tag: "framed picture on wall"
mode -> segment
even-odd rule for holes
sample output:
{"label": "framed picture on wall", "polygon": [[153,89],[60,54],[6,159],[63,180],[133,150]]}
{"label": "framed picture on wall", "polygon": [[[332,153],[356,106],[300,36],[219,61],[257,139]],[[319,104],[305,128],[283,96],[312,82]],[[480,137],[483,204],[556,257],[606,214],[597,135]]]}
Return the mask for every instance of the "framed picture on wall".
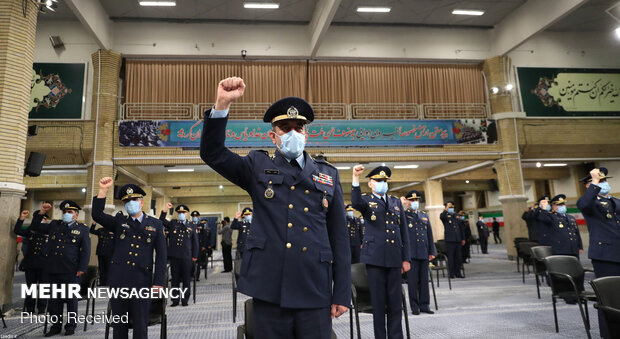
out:
{"label": "framed picture on wall", "polygon": [[85,101],[86,71],[86,63],[33,63],[30,102],[31,109],[29,115],[29,119],[81,119],[83,114],[83,106]]}

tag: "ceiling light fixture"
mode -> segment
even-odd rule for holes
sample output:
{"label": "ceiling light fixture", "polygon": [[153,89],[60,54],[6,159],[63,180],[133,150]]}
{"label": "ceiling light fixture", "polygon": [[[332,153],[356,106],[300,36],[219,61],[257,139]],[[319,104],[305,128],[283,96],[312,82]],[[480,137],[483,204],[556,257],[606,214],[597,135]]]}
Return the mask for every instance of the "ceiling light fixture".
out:
{"label": "ceiling light fixture", "polygon": [[349,166],[336,166],[336,169],[341,170],[348,170],[352,168]]}
{"label": "ceiling light fixture", "polygon": [[196,170],[193,168],[170,168],[166,170],[169,172],[193,172]]}
{"label": "ceiling light fixture", "polygon": [[507,84],[506,84],[504,88],[506,92],[511,92],[514,87],[513,84],[509,83]]}
{"label": "ceiling light fixture", "polygon": [[86,188],[82,188],[81,192],[82,190],[82,193],[86,193]]}
{"label": "ceiling light fixture", "polygon": [[491,86],[490,92],[491,90],[491,94],[498,94],[500,92],[500,88],[496,86],[492,87]]}
{"label": "ceiling light fixture", "polygon": [[387,13],[391,12],[391,7],[374,7],[365,6],[361,7],[357,7],[357,12],[372,13]]}
{"label": "ceiling light fixture", "polygon": [[453,15],[463,15],[476,16],[480,16],[484,14],[486,12],[479,10],[472,10],[458,9],[454,9],[452,12]]}
{"label": "ceiling light fixture", "polygon": [[540,168],[542,166],[541,162],[537,162],[536,165],[537,168]]}
{"label": "ceiling light fixture", "polygon": [[543,167],[564,167],[568,165],[565,163],[546,163],[548,164],[544,164]]}
{"label": "ceiling light fixture", "polygon": [[393,167],[396,169],[415,169],[419,168],[419,165],[413,164],[409,164],[411,165],[397,165]]}
{"label": "ceiling light fixture", "polygon": [[468,180],[466,180],[465,183],[468,184],[471,182]]}
{"label": "ceiling light fixture", "polygon": [[617,27],[615,30],[615,34],[618,39],[620,39],[620,27]]}
{"label": "ceiling light fixture", "polygon": [[223,185],[219,185],[219,189],[222,190],[223,190],[224,186],[223,188]]}
{"label": "ceiling light fixture", "polygon": [[139,2],[140,6],[158,6],[167,7],[176,6],[176,1],[141,1]]}
{"label": "ceiling light fixture", "polygon": [[279,7],[279,3],[263,3],[249,2],[245,2],[244,4],[244,8],[249,9],[278,9]]}

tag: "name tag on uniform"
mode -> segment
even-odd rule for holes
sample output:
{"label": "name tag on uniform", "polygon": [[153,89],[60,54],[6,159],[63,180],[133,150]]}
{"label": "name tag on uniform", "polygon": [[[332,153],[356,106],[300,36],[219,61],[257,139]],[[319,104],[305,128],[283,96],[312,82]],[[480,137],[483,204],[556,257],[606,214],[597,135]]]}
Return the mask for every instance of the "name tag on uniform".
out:
{"label": "name tag on uniform", "polygon": [[121,226],[124,228],[129,228],[131,227],[127,224],[122,224]]}
{"label": "name tag on uniform", "polygon": [[71,234],[73,234],[78,235],[82,233],[78,230],[71,230]]}
{"label": "name tag on uniform", "polygon": [[265,169],[264,172],[266,174],[279,174],[279,170],[275,169]]}
{"label": "name tag on uniform", "polygon": [[146,226],[145,230],[148,231],[155,232],[156,230],[156,228],[151,226]]}

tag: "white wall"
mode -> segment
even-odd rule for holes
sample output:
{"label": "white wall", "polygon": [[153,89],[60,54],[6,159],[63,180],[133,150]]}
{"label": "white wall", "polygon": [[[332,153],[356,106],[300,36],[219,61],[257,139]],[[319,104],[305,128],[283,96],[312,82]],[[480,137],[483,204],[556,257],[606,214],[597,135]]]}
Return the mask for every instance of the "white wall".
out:
{"label": "white wall", "polygon": [[529,204],[535,203],[537,199],[535,196],[535,185],[533,180],[524,180],[525,195],[527,198],[528,205]]}
{"label": "white wall", "polygon": [[607,174],[613,177],[607,180],[611,187],[611,193],[620,194],[620,161],[603,161],[599,162],[599,166],[608,168],[609,173]]}
{"label": "white wall", "polygon": [[[91,54],[98,50],[98,46],[92,37],[83,27],[79,21],[38,20],[37,27],[34,55],[34,62],[73,63],[86,63],[86,73],[87,81],[84,93],[85,98],[85,102],[83,114],[84,119],[88,120],[91,116],[93,69],[91,58]],[[60,36],[65,45],[65,49],[54,49],[49,39],[52,35]]]}
{"label": "white wall", "polygon": [[554,195],[562,194],[566,195],[567,199],[569,200],[569,204],[575,204],[578,197],[576,182],[577,182],[575,176],[574,171],[570,171],[571,175],[567,178],[551,180],[551,184],[553,185],[553,189]]}
{"label": "white wall", "polygon": [[498,191],[487,191],[487,208],[501,206],[501,202],[499,200],[500,192]]}

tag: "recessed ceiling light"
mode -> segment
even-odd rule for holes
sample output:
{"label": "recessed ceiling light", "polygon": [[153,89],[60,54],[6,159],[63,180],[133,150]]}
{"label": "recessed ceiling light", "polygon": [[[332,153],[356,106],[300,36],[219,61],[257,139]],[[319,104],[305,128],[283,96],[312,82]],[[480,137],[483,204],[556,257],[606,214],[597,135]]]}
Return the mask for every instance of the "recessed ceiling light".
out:
{"label": "recessed ceiling light", "polygon": [[490,89],[492,94],[498,94],[500,90],[499,87],[495,86],[494,87],[490,87],[492,88]]}
{"label": "recessed ceiling light", "polygon": [[244,8],[249,9],[278,9],[279,7],[279,3],[265,3],[249,2],[245,2],[244,4]]}
{"label": "recessed ceiling light", "polygon": [[337,166],[335,167],[339,170],[348,170],[352,168],[349,166]]}
{"label": "recessed ceiling light", "polygon": [[565,163],[546,163],[548,164],[544,164],[543,167],[563,167],[568,165]]}
{"label": "recessed ceiling light", "polygon": [[223,188],[223,185],[219,185],[219,189],[222,190],[223,190],[224,186]]}
{"label": "recessed ceiling light", "polygon": [[468,180],[465,181],[467,185],[468,184],[471,182]]}
{"label": "recessed ceiling light", "polygon": [[480,16],[484,14],[486,12],[479,10],[470,10],[458,9],[454,9],[452,12],[453,15],[463,15],[476,16]]}
{"label": "recessed ceiling light", "polygon": [[411,165],[397,165],[393,167],[396,169],[414,169],[419,168],[419,165],[413,164],[409,164]]}
{"label": "recessed ceiling light", "polygon": [[141,1],[138,3],[142,6],[160,6],[167,7],[176,6],[176,1]]}
{"label": "recessed ceiling light", "polygon": [[510,84],[506,84],[504,88],[505,90],[505,91],[509,92],[514,88],[513,84],[509,83]]}
{"label": "recessed ceiling light", "polygon": [[381,166],[386,166],[386,164],[384,163],[382,163]]}
{"label": "recessed ceiling light", "polygon": [[543,165],[539,162],[537,162],[536,165],[537,168],[539,168]]}
{"label": "recessed ceiling light", "polygon": [[86,188],[82,188],[82,193],[85,193],[86,192]]}
{"label": "recessed ceiling light", "polygon": [[169,172],[194,172],[194,168],[170,168],[166,170]]}
{"label": "recessed ceiling light", "polygon": [[389,7],[374,7],[364,6],[362,7],[357,7],[357,12],[376,13],[387,13],[391,11],[391,8]]}
{"label": "recessed ceiling light", "polygon": [[616,37],[619,39],[620,39],[620,27],[617,27],[615,30]]}

